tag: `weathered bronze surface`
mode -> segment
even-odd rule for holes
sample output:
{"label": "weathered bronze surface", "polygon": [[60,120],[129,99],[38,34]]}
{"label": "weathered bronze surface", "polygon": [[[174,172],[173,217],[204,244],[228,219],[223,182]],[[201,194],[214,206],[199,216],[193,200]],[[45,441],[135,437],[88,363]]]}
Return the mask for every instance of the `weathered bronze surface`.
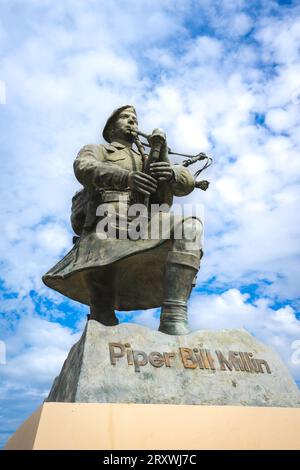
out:
{"label": "weathered bronze surface", "polygon": [[[75,232],[74,245],[70,252],[44,275],[43,280],[46,285],[73,299],[90,306],[90,318],[110,327],[119,323],[114,310],[132,310],[162,307],[159,331],[175,335],[188,334],[187,303],[197,274],[202,253],[199,241],[202,228],[201,221],[194,217],[183,217],[175,215],[169,211],[160,211],[153,217],[149,215],[147,221],[147,230],[150,235],[154,220],[159,220],[162,226],[159,237],[134,239],[122,237],[122,216],[135,202],[146,203],[148,208],[153,204],[166,204],[171,207],[174,196],[185,196],[195,189],[195,179],[184,165],[171,165],[168,155],[168,150],[165,133],[157,128],[148,138],[151,153],[147,156],[138,138],[138,125],[136,112],[133,106],[125,105],[113,112],[103,129],[103,136],[108,144],[92,144],[84,146],[79,152],[74,164],[75,176],[84,188],[73,197],[71,221]],[[100,210],[103,205],[114,208],[119,217],[115,227],[117,236],[104,239],[98,237],[97,227],[104,217]],[[180,240],[174,238],[174,231],[178,224],[183,224],[184,236]],[[163,222],[169,220],[171,232],[166,236]],[[160,367],[160,357],[152,357],[154,367]],[[197,240],[191,248],[191,235]]]}

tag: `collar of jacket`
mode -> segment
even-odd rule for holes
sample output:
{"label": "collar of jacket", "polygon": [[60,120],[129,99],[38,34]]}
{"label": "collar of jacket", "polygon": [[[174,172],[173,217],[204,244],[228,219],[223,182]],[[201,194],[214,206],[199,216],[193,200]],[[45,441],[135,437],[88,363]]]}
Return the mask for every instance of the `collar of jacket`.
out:
{"label": "collar of jacket", "polygon": [[104,145],[105,149],[109,152],[114,152],[118,150],[124,149],[125,147],[125,145],[121,144],[118,142],[113,142],[110,144],[106,144]]}
{"label": "collar of jacket", "polygon": [[[118,142],[113,142],[110,144],[105,144],[104,146],[107,151],[111,153],[115,152],[119,150],[125,149],[126,147],[126,146]],[[127,147],[131,150],[138,155],[139,155],[139,153],[135,151],[132,147]]]}

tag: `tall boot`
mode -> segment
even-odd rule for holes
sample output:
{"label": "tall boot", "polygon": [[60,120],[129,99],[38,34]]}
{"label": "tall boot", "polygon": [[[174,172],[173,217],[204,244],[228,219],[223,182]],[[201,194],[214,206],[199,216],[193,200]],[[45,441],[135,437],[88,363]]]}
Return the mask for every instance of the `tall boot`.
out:
{"label": "tall boot", "polygon": [[111,298],[107,298],[106,294],[97,292],[96,294],[91,296],[90,305],[90,311],[89,320],[95,320],[101,323],[106,326],[116,326],[119,322],[116,316],[111,300]]}
{"label": "tall boot", "polygon": [[159,330],[164,333],[172,335],[182,335],[187,334],[191,331],[188,326],[187,303],[193,285],[193,281],[199,269],[200,257],[200,249],[198,254],[186,252],[170,251],[168,254],[164,278],[164,299],[162,305]]}
{"label": "tall boot", "polygon": [[108,278],[104,281],[97,278],[97,274],[92,273],[88,278],[88,285],[90,296],[90,309],[89,320],[95,320],[107,326],[116,326],[119,322],[115,314],[114,308],[113,295],[113,283],[112,279]]}

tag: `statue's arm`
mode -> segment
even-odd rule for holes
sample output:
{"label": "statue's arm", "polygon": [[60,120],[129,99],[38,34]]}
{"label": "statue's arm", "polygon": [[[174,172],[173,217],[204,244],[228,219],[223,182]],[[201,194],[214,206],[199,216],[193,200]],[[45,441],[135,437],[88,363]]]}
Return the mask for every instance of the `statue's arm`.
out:
{"label": "statue's arm", "polygon": [[195,182],[193,177],[187,168],[186,168],[181,165],[172,165],[173,177],[169,184],[174,195],[179,197],[187,195],[192,192],[195,186]]}
{"label": "statue's arm", "polygon": [[117,165],[99,160],[99,147],[96,145],[85,145],[79,152],[74,162],[74,172],[77,179],[82,185],[86,187],[120,189],[125,189],[128,185],[128,179],[129,171],[122,168]]}

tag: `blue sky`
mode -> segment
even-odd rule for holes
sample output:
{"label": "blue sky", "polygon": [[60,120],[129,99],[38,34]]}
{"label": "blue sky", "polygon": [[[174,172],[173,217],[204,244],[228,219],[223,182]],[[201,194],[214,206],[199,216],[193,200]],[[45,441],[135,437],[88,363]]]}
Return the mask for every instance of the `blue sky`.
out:
{"label": "blue sky", "polygon": [[[300,381],[300,365],[292,360],[293,342],[300,339],[299,304],[299,256],[300,96],[300,2],[287,1],[147,0],[134,1],[128,0],[64,0],[57,2],[46,0],[0,0],[0,114],[2,235],[0,241],[0,293],[1,297],[0,338],[6,345],[6,364],[0,364],[0,442],[4,443],[17,426],[43,401],[73,342],[77,340],[84,325],[87,308],[64,298],[42,285],[41,276],[71,248],[72,233],[69,221],[71,196],[79,188],[72,171],[72,163],[79,149],[85,144],[99,142],[103,124],[113,109],[125,103],[135,103],[139,116],[140,128],[147,132],[158,126],[166,130],[169,145],[178,151],[195,153],[201,150],[214,156],[214,164],[206,174],[212,185],[206,193],[197,191],[182,200],[187,203],[202,203],[205,207],[205,254],[190,305],[191,324],[193,328],[245,328],[278,351],[296,380]],[[120,313],[121,318],[157,328],[159,311]]]}

